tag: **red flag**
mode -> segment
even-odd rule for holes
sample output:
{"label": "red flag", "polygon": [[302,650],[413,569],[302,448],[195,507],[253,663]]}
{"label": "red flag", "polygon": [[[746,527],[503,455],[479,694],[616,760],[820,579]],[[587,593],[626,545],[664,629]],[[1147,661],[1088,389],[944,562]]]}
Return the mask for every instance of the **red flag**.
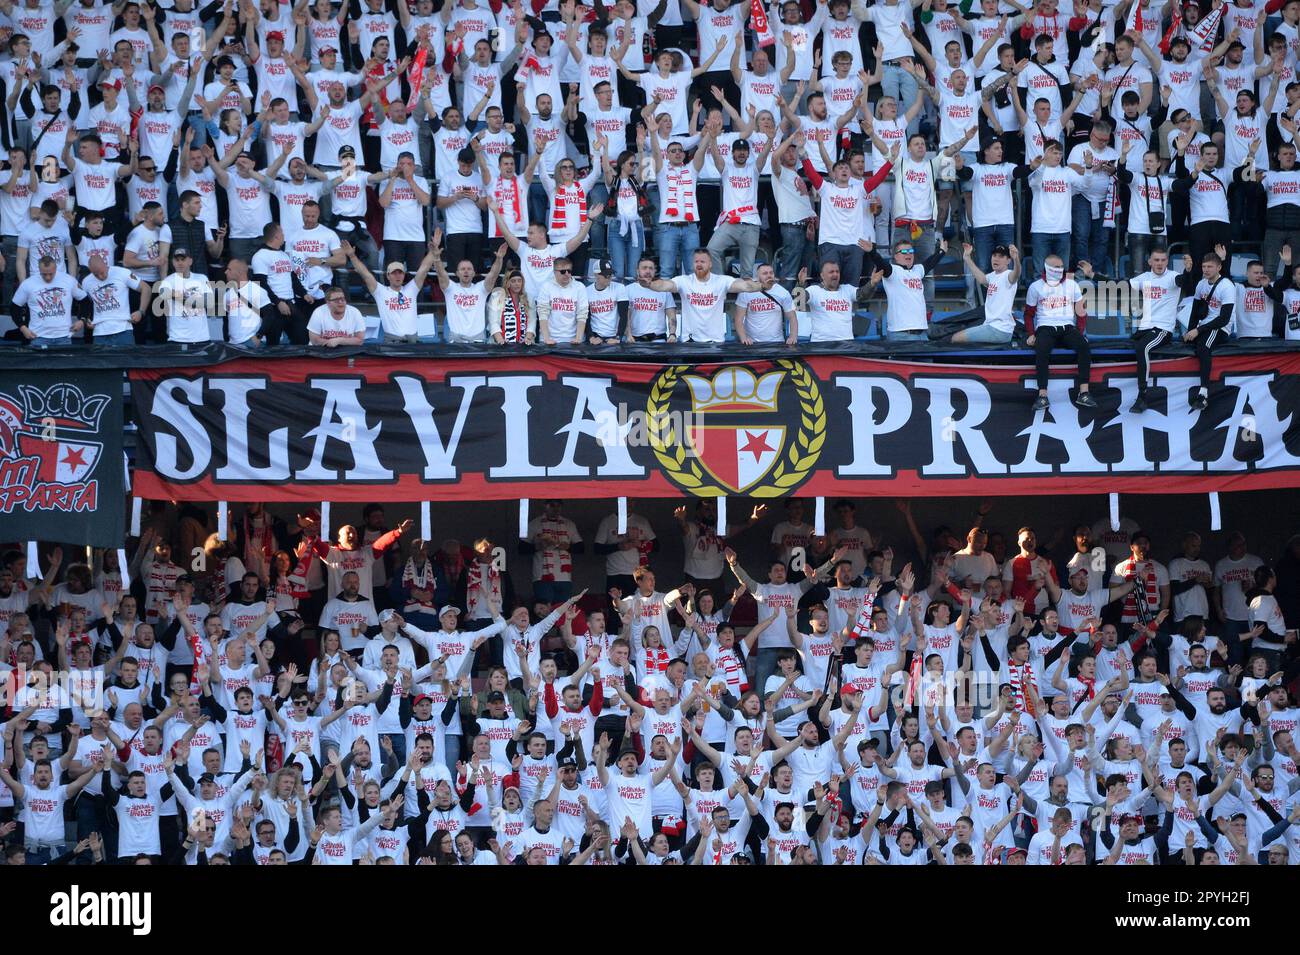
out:
{"label": "red flag", "polygon": [[417,51],[408,73],[411,92],[407,107],[409,111],[414,111],[419,100],[422,87],[424,70],[427,60],[427,49],[422,46]]}
{"label": "red flag", "polygon": [[916,689],[920,685],[924,653],[917,651],[913,655],[904,701],[904,709],[912,708]]}
{"label": "red flag", "polygon": [[769,23],[761,0],[750,0],[751,10],[750,24],[758,39],[759,46],[765,47],[775,44],[775,35]]}

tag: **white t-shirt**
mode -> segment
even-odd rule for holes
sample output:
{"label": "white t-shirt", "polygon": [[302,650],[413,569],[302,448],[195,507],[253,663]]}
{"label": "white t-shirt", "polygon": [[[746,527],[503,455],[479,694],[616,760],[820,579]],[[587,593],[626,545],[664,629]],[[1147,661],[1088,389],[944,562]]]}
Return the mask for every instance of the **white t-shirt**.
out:
{"label": "white t-shirt", "polygon": [[[413,186],[403,178],[399,178],[395,181],[391,194],[391,201],[385,212],[384,225],[384,235],[386,240],[424,243],[426,239],[424,207],[417,198]],[[423,176],[412,176],[414,184],[428,195],[430,187],[427,180]],[[383,185],[380,190],[386,190],[387,186]]]}
{"label": "white t-shirt", "polygon": [[836,290],[828,290],[820,285],[809,286],[807,290],[812,342],[845,341],[853,339],[853,311],[858,287],[841,284]]}
{"label": "white t-shirt", "polygon": [[736,300],[736,306],[744,310],[743,324],[747,334],[756,343],[782,342],[786,339],[785,314],[795,312],[793,299],[789,292],[780,285],[773,285],[770,290],[741,293]]}
{"label": "white t-shirt", "polygon": [[365,318],[355,306],[348,305],[341,319],[333,319],[327,304],[322,304],[314,310],[307,325],[308,331],[326,339],[345,337],[352,337],[359,334],[364,334],[366,330]]}
{"label": "white t-shirt", "polygon": [[48,284],[39,274],[31,275],[19,285],[13,296],[13,304],[29,307],[29,328],[38,338],[67,338],[71,333],[73,302],[86,298],[86,293],[68,273],[57,270]]}
{"label": "white t-shirt", "polygon": [[726,327],[725,306],[726,294],[733,282],[730,277],[711,273],[706,280],[701,281],[694,274],[678,276],[672,279],[681,297],[681,333],[679,337],[682,341],[715,342],[724,342]]}
{"label": "white t-shirt", "polygon": [[159,295],[167,294],[168,298],[166,306],[167,316],[168,340],[172,342],[185,343],[207,342],[211,339],[207,322],[209,302],[213,300],[213,291],[207,277],[192,273],[188,278],[173,272],[160,282],[157,289]]}
{"label": "white t-shirt", "polygon": [[417,300],[418,291],[413,281],[409,281],[396,290],[384,284],[377,286],[373,293],[382,327],[386,335],[398,337],[415,335],[418,331],[417,320]]}
{"label": "white t-shirt", "polygon": [[487,292],[482,281],[472,283],[466,286],[457,281],[452,281],[444,291],[448,332],[459,337],[468,337],[479,341],[484,337],[486,325],[486,309]]}
{"label": "white t-shirt", "polygon": [[560,343],[571,342],[578,333],[579,320],[584,319],[587,308],[586,287],[581,283],[572,279],[565,287],[553,280],[543,285],[538,294],[539,325],[542,312],[546,310],[547,329],[551,339]]}
{"label": "white t-shirt", "polygon": [[1082,292],[1073,279],[1067,279],[1055,285],[1050,285],[1043,279],[1038,279],[1031,285],[1026,297],[1026,306],[1036,306],[1034,321],[1035,327],[1066,327],[1074,324],[1076,319],[1074,305],[1082,299]]}
{"label": "white t-shirt", "polygon": [[653,290],[638,283],[626,287],[625,293],[628,304],[628,319],[629,333],[634,337],[646,335],[665,335],[667,331],[667,312],[675,307],[675,301],[672,293]]}
{"label": "white t-shirt", "polygon": [[262,307],[270,302],[269,297],[264,289],[254,281],[249,281],[239,287],[232,283],[227,283],[224,290],[223,301],[227,322],[228,336],[230,341],[237,344],[247,342],[261,330],[262,321],[260,312]]}
{"label": "white t-shirt", "polygon": [[141,280],[129,270],[116,266],[110,266],[103,280],[90,273],[82,281],[82,287],[89,296],[94,306],[94,331],[97,336],[105,336],[131,330],[129,290],[139,289]]}
{"label": "white t-shirt", "polygon": [[588,303],[588,333],[610,339],[617,337],[619,321],[618,304],[627,301],[626,288],[620,283],[612,282],[602,290],[593,285],[586,289]]}

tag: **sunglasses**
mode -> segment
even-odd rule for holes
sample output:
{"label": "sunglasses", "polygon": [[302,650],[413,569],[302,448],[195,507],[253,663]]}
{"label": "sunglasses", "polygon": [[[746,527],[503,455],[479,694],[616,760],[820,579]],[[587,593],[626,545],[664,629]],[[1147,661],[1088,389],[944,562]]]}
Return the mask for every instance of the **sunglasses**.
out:
{"label": "sunglasses", "polygon": [[910,248],[901,248],[896,250],[897,254],[906,255],[914,254],[914,249]]}
{"label": "sunglasses", "polygon": [[556,269],[556,274],[572,274],[572,269]]}

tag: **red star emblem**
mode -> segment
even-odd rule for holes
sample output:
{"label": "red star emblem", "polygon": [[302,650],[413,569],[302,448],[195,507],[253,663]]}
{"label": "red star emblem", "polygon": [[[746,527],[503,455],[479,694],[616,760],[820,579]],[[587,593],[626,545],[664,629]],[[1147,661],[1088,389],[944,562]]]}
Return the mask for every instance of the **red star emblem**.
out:
{"label": "red star emblem", "polygon": [[84,448],[78,448],[74,449],[69,447],[64,458],[59,463],[68,465],[70,469],[74,471],[80,467],[85,467],[87,463],[84,458]]}
{"label": "red star emblem", "polygon": [[739,452],[749,452],[753,454],[757,462],[763,453],[777,450],[766,443],[766,432],[762,431],[756,434],[745,430],[743,433],[747,439],[747,443],[739,448]]}

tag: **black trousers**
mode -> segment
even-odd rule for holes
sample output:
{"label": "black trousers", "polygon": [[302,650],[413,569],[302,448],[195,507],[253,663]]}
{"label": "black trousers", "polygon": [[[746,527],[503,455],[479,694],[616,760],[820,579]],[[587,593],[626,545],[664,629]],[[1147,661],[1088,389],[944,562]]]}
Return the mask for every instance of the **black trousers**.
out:
{"label": "black trousers", "polygon": [[[454,274],[459,262],[467,259],[472,262],[476,273],[482,270],[483,265],[482,260],[484,237],[483,233],[448,233],[446,237],[445,258],[447,269]],[[407,263],[409,268],[416,268],[411,263]]]}
{"label": "black trousers", "polygon": [[1202,327],[1193,341],[1194,349],[1198,360],[1200,380],[1200,385],[1208,391],[1210,384],[1213,350],[1217,343],[1227,337],[1223,328],[1215,328],[1208,331]]}
{"label": "black trousers", "polygon": [[[1189,233],[1189,243],[1194,269],[1201,265],[1204,255],[1215,251],[1215,245],[1222,244],[1227,252],[1226,261],[1230,261],[1232,254],[1232,236],[1230,222],[1207,221],[1190,225]],[[1225,261],[1225,273],[1228,271]]]}
{"label": "black trousers", "polygon": [[1150,357],[1153,350],[1172,341],[1172,333],[1162,329],[1148,329],[1139,331],[1134,334],[1134,342],[1138,373],[1138,390],[1141,395],[1147,390],[1149,382]]}
{"label": "black trousers", "polygon": [[286,303],[289,307],[289,315],[284,315],[280,310],[278,304],[273,305],[269,310],[271,317],[263,323],[263,330],[267,344],[272,346],[280,344],[283,335],[287,335],[291,343],[297,345],[307,345],[308,341],[307,325],[312,307],[308,303],[296,299]]}
{"label": "black trousers", "polygon": [[1080,385],[1087,383],[1090,372],[1091,353],[1088,341],[1074,324],[1062,327],[1051,326],[1035,328],[1035,359],[1037,383],[1040,390],[1047,390],[1050,371],[1050,355],[1054,348],[1061,347],[1075,352],[1078,369],[1075,382]]}

